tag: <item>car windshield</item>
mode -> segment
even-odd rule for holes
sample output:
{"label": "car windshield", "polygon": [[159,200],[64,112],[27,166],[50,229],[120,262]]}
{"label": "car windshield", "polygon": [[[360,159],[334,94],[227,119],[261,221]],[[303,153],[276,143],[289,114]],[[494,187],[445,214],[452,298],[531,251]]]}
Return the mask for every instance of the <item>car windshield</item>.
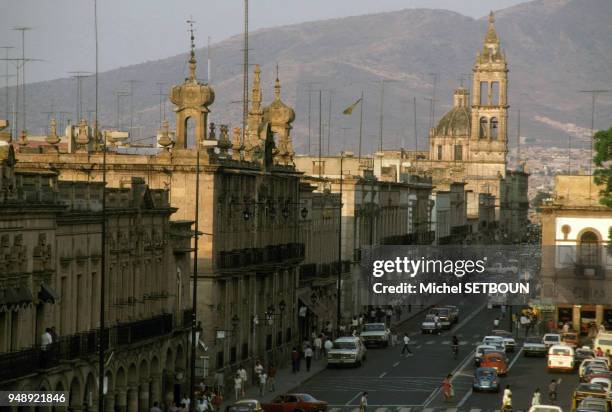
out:
{"label": "car windshield", "polygon": [[352,350],[356,349],[356,345],[355,342],[337,341],[335,341],[334,344],[333,343],[335,349],[343,349]]}
{"label": "car windshield", "polygon": [[493,378],[495,377],[495,373],[494,370],[490,369],[482,369],[477,372],[477,375],[481,378]]}
{"label": "car windshield", "polygon": [[305,402],[313,402],[317,401],[314,397],[308,394],[303,394],[302,397]]}
{"label": "car windshield", "polygon": [[485,358],[485,361],[492,362],[501,362],[501,358],[496,356],[489,356]]}
{"label": "car windshield", "polygon": [[546,341],[559,341],[560,339],[561,338],[557,335],[548,335],[544,337],[545,342]]}
{"label": "car windshield", "polygon": [[426,322],[434,322],[435,318],[435,316],[431,314],[429,315],[427,315],[425,319]]}
{"label": "car windshield", "polygon": [[555,348],[553,349],[552,350],[552,355],[561,355],[565,356],[566,355],[570,355],[571,351],[565,348]]}
{"label": "car windshield", "polygon": [[385,329],[385,325],[381,324],[365,324],[363,330],[367,332],[370,331],[384,331]]}
{"label": "car windshield", "polygon": [[577,335],[574,333],[567,333],[563,335],[563,339],[572,340],[577,340]]}
{"label": "car windshield", "polygon": [[525,341],[525,343],[540,344],[541,344],[541,339],[537,338],[526,338]]}

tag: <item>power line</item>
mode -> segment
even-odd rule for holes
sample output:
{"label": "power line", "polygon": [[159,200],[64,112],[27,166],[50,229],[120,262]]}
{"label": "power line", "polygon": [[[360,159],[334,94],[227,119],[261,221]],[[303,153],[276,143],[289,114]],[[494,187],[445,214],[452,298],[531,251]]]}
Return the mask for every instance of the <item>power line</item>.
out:
{"label": "power line", "polygon": [[164,82],[157,82],[156,84],[159,88],[159,92],[153,95],[160,97],[159,98],[159,120],[160,126],[166,117],[165,105],[165,101],[164,97],[167,95],[163,91],[163,87],[167,84]]}

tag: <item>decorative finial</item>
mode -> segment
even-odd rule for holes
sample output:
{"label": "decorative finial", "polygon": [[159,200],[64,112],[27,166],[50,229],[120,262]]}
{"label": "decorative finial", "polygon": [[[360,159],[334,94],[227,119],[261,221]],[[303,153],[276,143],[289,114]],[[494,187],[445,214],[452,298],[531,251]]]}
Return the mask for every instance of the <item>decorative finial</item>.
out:
{"label": "decorative finial", "polygon": [[189,80],[195,81],[196,77],[196,69],[195,48],[195,38],[194,34],[195,30],[193,26],[195,22],[191,16],[186,22],[189,26],[188,32],[190,33],[190,48],[189,71]]}
{"label": "decorative finial", "polygon": [[19,138],[18,143],[22,148],[28,146],[29,142],[27,136],[27,132],[26,130],[22,130]]}
{"label": "decorative finial", "polygon": [[279,77],[278,72],[278,62],[276,65],[276,77],[274,91],[275,96],[275,100],[280,100],[280,93],[281,89]]}
{"label": "decorative finial", "polygon": [[59,145],[60,141],[60,140],[57,134],[57,123],[54,117],[50,120],[49,129],[49,133],[46,138],[46,142],[56,148],[58,143]]}
{"label": "decorative finial", "polygon": [[489,24],[493,24],[495,19],[494,18],[494,13],[491,9],[488,19]]}

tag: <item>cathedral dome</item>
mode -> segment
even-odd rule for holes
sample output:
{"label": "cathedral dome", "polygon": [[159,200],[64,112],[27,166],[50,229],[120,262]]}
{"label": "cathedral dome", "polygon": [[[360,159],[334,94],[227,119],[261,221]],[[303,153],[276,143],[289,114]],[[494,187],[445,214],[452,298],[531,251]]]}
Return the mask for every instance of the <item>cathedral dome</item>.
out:
{"label": "cathedral dome", "polygon": [[438,136],[453,136],[457,137],[462,136],[469,136],[471,128],[471,118],[470,109],[467,104],[469,95],[466,89],[459,87],[454,94],[454,107],[441,118],[435,128],[435,134]]}
{"label": "cathedral dome", "polygon": [[282,101],[280,97],[280,83],[277,77],[275,84],[275,97],[272,103],[264,109],[264,114],[267,118],[272,124],[285,124],[290,125],[295,119],[295,113],[293,109]]}

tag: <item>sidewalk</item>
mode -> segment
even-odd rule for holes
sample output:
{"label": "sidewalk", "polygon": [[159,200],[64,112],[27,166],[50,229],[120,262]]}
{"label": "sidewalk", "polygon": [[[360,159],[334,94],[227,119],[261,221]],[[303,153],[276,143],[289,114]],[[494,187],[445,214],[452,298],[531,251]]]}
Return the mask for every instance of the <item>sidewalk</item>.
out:
{"label": "sidewalk", "polygon": [[[300,372],[294,374],[291,370],[291,365],[278,369],[277,372],[275,386],[275,391],[270,391],[270,387],[266,388],[266,394],[261,397],[259,393],[259,386],[252,383],[252,374],[249,372],[249,380],[245,392],[245,396],[239,399],[256,399],[262,402],[271,400],[275,397],[291,391],[307,381],[325,369],[327,365],[327,359],[323,358],[318,360],[313,360],[310,371],[306,373],[306,364],[302,358]],[[392,326],[397,327],[411,319],[420,315],[429,309],[429,306],[413,305],[412,310],[409,312],[405,309],[400,320],[397,322],[393,316]],[[235,402],[233,385],[232,387],[226,387],[225,393],[226,397],[217,412],[223,412],[227,406],[229,406]]]}

